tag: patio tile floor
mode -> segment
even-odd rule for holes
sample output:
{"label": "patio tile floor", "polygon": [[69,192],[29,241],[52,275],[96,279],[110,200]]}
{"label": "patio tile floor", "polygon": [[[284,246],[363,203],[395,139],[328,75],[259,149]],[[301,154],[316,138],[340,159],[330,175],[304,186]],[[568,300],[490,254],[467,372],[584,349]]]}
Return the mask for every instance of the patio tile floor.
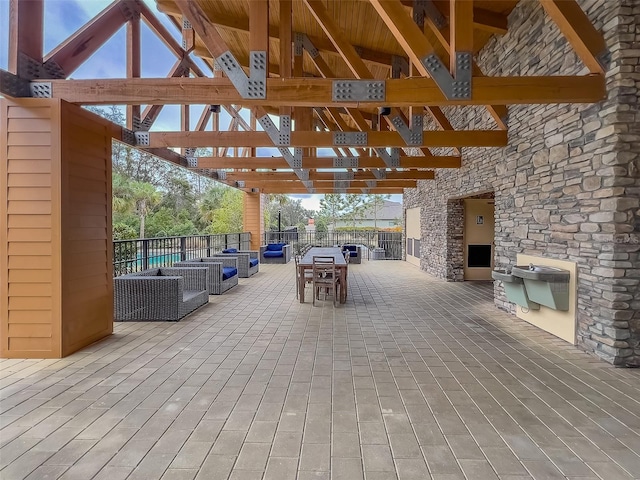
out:
{"label": "patio tile floor", "polygon": [[294,265],[261,265],[261,272],[223,295],[210,297],[210,304],[177,323],[117,323],[114,335],[62,360],[0,360],[0,479],[28,479],[311,480],[411,480],[640,479],[640,370],[615,368],[493,307],[491,283],[444,283],[401,261],[366,261],[349,269],[349,300],[335,309],[330,300],[301,304],[295,299]]}

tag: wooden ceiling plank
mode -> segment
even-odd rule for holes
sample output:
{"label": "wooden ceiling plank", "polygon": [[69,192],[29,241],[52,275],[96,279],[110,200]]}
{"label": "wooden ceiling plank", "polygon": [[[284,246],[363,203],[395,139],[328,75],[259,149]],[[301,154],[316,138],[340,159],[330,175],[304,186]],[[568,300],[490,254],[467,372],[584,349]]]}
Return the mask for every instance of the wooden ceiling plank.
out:
{"label": "wooden ceiling plank", "polygon": [[[44,57],[45,64],[56,65],[63,71],[65,76],[69,76],[82,64],[88,59],[110,38],[126,23],[128,19],[120,5],[121,1],[115,1]],[[27,1],[21,3],[32,3]]]}
{"label": "wooden ceiling plank", "polygon": [[[266,132],[228,132],[150,132],[150,147],[216,147],[220,146],[239,147],[272,147],[273,143]],[[499,130],[474,130],[472,131],[433,131],[425,132],[422,146],[429,147],[495,147],[507,145],[507,132]],[[333,132],[303,131],[292,131],[290,138],[290,147],[333,147]],[[362,147],[401,147],[405,145],[401,136],[395,130],[385,132],[368,132],[368,145]]]}
{"label": "wooden ceiling plank", "polygon": [[44,9],[44,4],[43,0],[35,0],[31,1],[23,0],[10,0],[9,7],[9,48],[8,71],[18,76],[20,70],[19,66],[21,53],[40,63],[43,61]]}
{"label": "wooden ceiling plank", "polygon": [[[301,106],[314,107],[318,105],[342,107],[362,107],[365,103],[336,101],[332,100],[332,80],[315,78],[267,79],[267,99],[243,99],[227,78],[142,78],[137,79],[70,80],[46,80],[52,87],[52,97],[64,99],[72,103],[100,105],[123,104],[240,104],[244,106]],[[471,98],[453,101],[447,100],[431,78],[386,79],[385,84],[385,100],[365,102],[368,107],[392,106],[405,107],[416,105],[449,106],[505,104],[595,103],[606,97],[605,80],[601,75],[579,76],[474,77],[474,91]]]}
{"label": "wooden ceiling plank", "polygon": [[198,3],[193,1],[187,2],[175,2],[180,10],[184,18],[188,19],[192,25],[195,32],[204,43],[207,49],[215,59],[224,53],[229,50],[224,40],[216,28],[210,21],[206,13]]}
{"label": "wooden ceiling plank", "polygon": [[[283,157],[254,157],[246,158],[239,162],[237,158],[205,157],[198,157],[198,168],[225,169],[232,168],[255,169],[286,169],[290,166]],[[400,159],[399,168],[461,168],[461,156],[435,156],[428,158],[407,156]],[[334,161],[332,157],[303,157],[302,164],[304,169],[334,168]],[[376,156],[360,156],[358,160],[358,168],[385,168],[386,166],[383,160]]]}
{"label": "wooden ceiling plank", "polygon": [[[394,187],[392,188],[386,188],[375,187],[371,188],[348,188],[340,191],[340,193],[355,194],[361,194],[365,193],[372,194],[399,194],[403,193],[403,188]],[[309,189],[300,182],[298,186],[265,188],[261,189],[262,193],[281,194],[309,193]],[[336,193],[335,188],[321,188],[313,187],[313,193],[321,194],[328,193]]]}
{"label": "wooden ceiling plank", "polygon": [[364,63],[354,47],[347,40],[341,30],[327,11],[321,0],[304,0],[304,2],[325,33],[329,38],[346,63],[356,78],[372,78],[371,73]]}
{"label": "wooden ceiling plank", "polygon": [[573,0],[539,0],[544,9],[560,30],[591,73],[595,73],[604,75],[606,70],[601,61],[602,57],[608,52],[604,38],[596,29],[580,6]]}

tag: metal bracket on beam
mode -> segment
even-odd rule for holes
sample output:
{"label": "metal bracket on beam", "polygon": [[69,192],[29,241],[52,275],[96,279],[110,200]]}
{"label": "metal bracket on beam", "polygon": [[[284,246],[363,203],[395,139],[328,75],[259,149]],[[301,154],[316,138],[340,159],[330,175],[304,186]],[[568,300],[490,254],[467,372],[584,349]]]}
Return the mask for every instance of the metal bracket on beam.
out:
{"label": "metal bracket on beam", "polygon": [[456,77],[454,78],[438,56],[432,53],[421,59],[421,63],[424,65],[432,79],[436,82],[445,95],[450,100],[470,99],[472,92],[472,72],[471,68],[472,62],[472,53],[468,52],[456,52]]}
{"label": "metal bracket on beam", "polygon": [[368,144],[368,136],[367,132],[333,132],[333,145],[338,146],[362,146]]}
{"label": "metal bracket on beam", "polygon": [[220,68],[225,73],[242,97],[248,99],[266,99],[266,51],[250,51],[250,76],[248,77],[235,57],[229,50],[220,55],[215,62]]}
{"label": "metal bracket on beam", "polygon": [[245,181],[239,180],[240,181],[236,181],[235,184],[237,188],[245,188]]}
{"label": "metal bracket on beam", "polygon": [[274,144],[276,146],[290,146],[291,122],[291,117],[285,115],[281,116],[280,129],[277,128],[274,123],[268,115],[265,115],[257,119],[262,127]]}
{"label": "metal bracket on beam", "polygon": [[31,97],[36,98],[52,98],[52,86],[51,82],[32,82],[30,85]]}
{"label": "metal bracket on beam", "polygon": [[387,175],[387,173],[385,169],[371,169],[371,171],[376,179],[386,179]]}
{"label": "metal bracket on beam", "polygon": [[194,156],[190,156],[188,155],[186,156],[187,166],[190,168],[198,168],[198,158]]}
{"label": "metal bracket on beam", "polygon": [[374,150],[378,156],[382,159],[389,168],[396,168],[400,166],[399,153],[399,148],[391,148],[391,154],[384,148],[375,148]]}
{"label": "metal bracket on beam", "polygon": [[386,97],[386,85],[384,81],[366,80],[334,80],[332,83],[332,100],[337,102],[360,101],[384,101]]}
{"label": "metal bracket on beam", "polygon": [[227,178],[227,172],[223,170],[217,170],[216,173],[216,178],[220,180],[226,180]]}
{"label": "metal bracket on beam", "polygon": [[0,69],[0,93],[16,98],[27,97],[31,96],[30,84],[29,80],[24,79],[7,71]]}
{"label": "metal bracket on beam", "polygon": [[183,18],[182,30],[191,30],[193,29],[192,25],[190,21],[184,17]]}
{"label": "metal bracket on beam", "polygon": [[407,77],[409,74],[409,64],[407,58],[397,55],[392,55],[391,74],[391,78],[401,78],[401,74],[404,73]]}
{"label": "metal bracket on beam", "polygon": [[294,34],[294,56],[301,56],[303,55],[304,47],[304,37],[306,36],[304,33],[296,32]]}
{"label": "metal bracket on beam", "polygon": [[354,180],[355,177],[354,172],[335,172],[334,175],[334,179],[335,181],[346,180]]}
{"label": "metal bracket on beam", "polygon": [[446,18],[435,5],[432,0],[414,0],[413,10],[414,14],[414,21],[420,25],[416,19],[416,15],[419,15],[422,21],[421,25],[424,29],[424,22],[425,18],[429,18],[438,29],[444,28],[448,23]]}
{"label": "metal bracket on beam", "polygon": [[370,193],[370,189],[368,188],[362,188],[361,191],[363,194],[368,194]]}
{"label": "metal bracket on beam", "polygon": [[302,34],[302,44],[304,49],[308,52],[311,57],[311,58],[315,58],[319,56],[320,55],[318,50],[306,34]]}
{"label": "metal bracket on beam", "polygon": [[333,167],[338,168],[358,168],[358,157],[352,156],[346,157],[333,157]]}
{"label": "metal bracket on beam", "polygon": [[377,185],[377,180],[366,180],[365,182],[368,188],[375,188]]}
{"label": "metal bracket on beam", "polygon": [[291,168],[302,168],[302,148],[298,147],[294,148],[294,153],[292,154],[289,148],[285,147],[278,147],[278,149]]}
{"label": "metal bracket on beam", "polygon": [[150,146],[150,136],[149,132],[143,131],[137,131],[134,133],[136,142],[136,146]]}
{"label": "metal bracket on beam", "polygon": [[391,118],[391,121],[395,129],[400,135],[408,146],[418,146],[423,144],[423,117],[420,115],[413,115],[411,121],[411,129],[406,125],[402,116],[398,114]]}
{"label": "metal bracket on beam", "polygon": [[253,188],[251,188],[250,191],[252,193],[259,193],[260,191],[260,189],[255,187]]}
{"label": "metal bracket on beam", "polygon": [[136,138],[134,131],[130,130],[126,128],[122,128],[122,136],[121,141],[131,146],[135,146],[137,145]]}
{"label": "metal bracket on beam", "polygon": [[298,177],[301,181],[309,181],[309,170],[307,169],[294,169],[294,172]]}

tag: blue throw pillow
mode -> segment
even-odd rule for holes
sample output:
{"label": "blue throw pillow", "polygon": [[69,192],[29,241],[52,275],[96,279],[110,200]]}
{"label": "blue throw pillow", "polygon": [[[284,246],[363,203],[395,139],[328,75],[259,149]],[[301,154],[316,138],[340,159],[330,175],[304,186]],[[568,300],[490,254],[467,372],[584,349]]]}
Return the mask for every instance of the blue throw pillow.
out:
{"label": "blue throw pillow", "polygon": [[235,248],[228,248],[223,250],[222,253],[236,253],[239,251]]}
{"label": "blue throw pillow", "polygon": [[237,269],[232,267],[223,267],[223,273],[222,277],[224,281],[231,278],[236,275],[237,275]]}
{"label": "blue throw pillow", "polygon": [[258,265],[259,264],[259,260],[254,258],[251,258],[249,262],[250,266],[250,267],[254,267]]}
{"label": "blue throw pillow", "polygon": [[284,244],[276,243],[278,244],[268,244],[267,247],[266,251],[282,251]]}

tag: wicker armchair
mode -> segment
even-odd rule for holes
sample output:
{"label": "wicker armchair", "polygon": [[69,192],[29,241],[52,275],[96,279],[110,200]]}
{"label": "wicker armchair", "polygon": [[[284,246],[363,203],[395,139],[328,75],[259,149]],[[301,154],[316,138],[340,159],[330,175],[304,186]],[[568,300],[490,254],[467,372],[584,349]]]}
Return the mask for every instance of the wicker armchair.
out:
{"label": "wicker armchair", "polygon": [[177,321],[208,302],[207,270],[203,268],[171,268],[150,269],[114,278],[114,321]]}
{"label": "wicker armchair", "polygon": [[[290,244],[268,244],[260,247],[260,263],[280,264],[284,264],[288,263],[291,259],[291,250],[292,248]],[[279,248],[275,246],[281,246]],[[281,253],[281,255],[277,254]]]}
{"label": "wicker armchair", "polygon": [[223,293],[238,284],[238,273],[237,269],[238,262],[237,257],[224,256],[218,257],[204,257],[173,263],[177,266],[198,267],[206,267],[208,271],[207,275],[210,295],[218,295]]}
{"label": "wicker armchair", "polygon": [[241,278],[248,278],[259,271],[259,251],[229,249],[229,251],[223,251],[218,254],[213,255],[215,256],[225,256],[237,257],[238,261],[238,276]]}
{"label": "wicker armchair", "polygon": [[348,251],[350,256],[350,263],[360,264],[362,260],[362,251],[360,245],[348,244],[344,244],[342,248],[343,253]]}

